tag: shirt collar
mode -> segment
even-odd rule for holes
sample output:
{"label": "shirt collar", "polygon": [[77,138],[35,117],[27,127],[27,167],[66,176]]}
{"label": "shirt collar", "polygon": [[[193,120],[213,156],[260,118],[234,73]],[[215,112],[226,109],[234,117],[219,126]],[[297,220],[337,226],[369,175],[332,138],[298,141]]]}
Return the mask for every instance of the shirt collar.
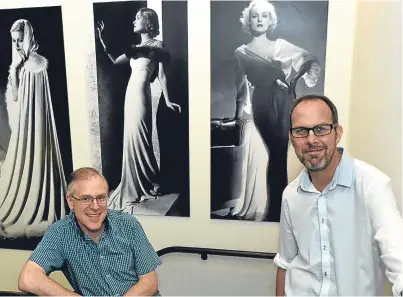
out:
{"label": "shirt collar", "polygon": [[[72,220],[73,224],[79,233],[82,238],[86,240],[92,240],[88,235],[84,233],[79,225],[76,217],[74,211],[71,211],[70,215]],[[105,218],[105,227],[103,233],[101,234],[101,238],[106,234],[110,232],[112,228],[110,223],[108,213],[109,215],[110,210],[108,208],[107,213],[107,214]]]}
{"label": "shirt collar", "polygon": [[[335,173],[331,182],[328,186],[330,191],[338,185],[347,187],[351,187],[353,180],[354,164],[354,160],[349,153],[344,150],[344,149],[339,147],[338,150],[342,155],[341,159],[336,169]],[[316,191],[310,179],[309,173],[306,168],[302,173],[301,180],[300,178],[299,186],[302,190],[307,191]]]}

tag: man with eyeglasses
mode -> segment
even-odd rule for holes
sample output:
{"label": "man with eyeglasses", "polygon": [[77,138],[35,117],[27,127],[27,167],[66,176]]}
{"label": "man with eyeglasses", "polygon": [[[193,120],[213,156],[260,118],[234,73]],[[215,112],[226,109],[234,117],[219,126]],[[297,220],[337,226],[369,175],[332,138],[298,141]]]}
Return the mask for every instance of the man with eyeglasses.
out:
{"label": "man with eyeglasses", "polygon": [[[71,174],[71,180],[68,185],[66,198],[71,211],[69,215],[51,225],[23,268],[19,280],[18,286],[20,290],[38,295],[53,296],[72,295],[97,296],[146,296],[159,295],[156,268],[162,263],[148,240],[141,225],[133,215],[113,210],[107,210],[107,204],[109,187],[105,178],[94,169],[85,167],[78,169]],[[62,271],[73,288],[74,292],[63,287],[48,277],[50,273],[57,270]]]}
{"label": "man with eyeglasses", "polygon": [[401,296],[403,289],[403,222],[395,201],[390,178],[373,166],[350,156],[346,150],[337,146],[343,134],[343,128],[338,122],[337,108],[326,96],[306,95],[294,101],[290,116],[290,137],[297,157],[305,167],[298,177],[287,186],[283,193],[280,227],[280,249],[273,262],[278,266],[276,296],[292,295],[331,296],[339,295],[362,296],[366,295],[379,296],[384,295],[384,273],[393,285],[392,291],[395,296]]}

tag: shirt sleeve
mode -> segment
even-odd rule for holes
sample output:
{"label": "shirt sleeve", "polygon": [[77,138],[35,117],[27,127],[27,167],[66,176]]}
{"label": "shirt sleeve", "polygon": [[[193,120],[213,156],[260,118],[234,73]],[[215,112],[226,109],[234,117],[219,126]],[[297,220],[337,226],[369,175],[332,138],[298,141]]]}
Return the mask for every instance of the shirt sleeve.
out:
{"label": "shirt sleeve", "polygon": [[62,233],[58,227],[57,223],[52,224],[44,235],[41,240],[31,255],[28,260],[32,261],[36,263],[42,267],[47,275],[48,275],[54,271],[61,270],[64,264]]}
{"label": "shirt sleeve", "polygon": [[296,257],[298,249],[296,241],[292,230],[289,209],[287,200],[283,198],[282,204],[280,222],[280,251],[276,255],[274,259],[274,264],[279,267],[283,269],[288,269],[289,263]]}
{"label": "shirt sleeve", "polygon": [[372,182],[366,193],[367,201],[367,205],[372,225],[374,229],[374,237],[379,246],[381,254],[381,259],[386,267],[386,276],[393,285],[392,289],[395,296],[402,296],[403,288],[403,219],[397,208],[395,197],[392,190],[390,178],[386,178],[380,182]]}
{"label": "shirt sleeve", "polygon": [[158,255],[152,246],[147,237],[139,221],[135,219],[133,234],[133,244],[135,257],[134,257],[136,273],[139,275],[143,275],[153,271],[162,263]]}

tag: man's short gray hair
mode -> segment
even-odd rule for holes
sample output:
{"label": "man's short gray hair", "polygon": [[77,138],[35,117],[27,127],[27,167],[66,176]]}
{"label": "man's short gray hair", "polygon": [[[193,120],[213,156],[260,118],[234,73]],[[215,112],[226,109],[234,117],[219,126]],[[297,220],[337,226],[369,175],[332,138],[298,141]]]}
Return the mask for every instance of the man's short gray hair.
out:
{"label": "man's short gray hair", "polygon": [[75,182],[81,180],[88,180],[95,177],[100,177],[104,180],[109,192],[109,185],[105,177],[95,169],[91,167],[83,167],[78,169],[77,169],[70,174],[67,187],[67,195],[71,195],[73,193],[74,187]]}

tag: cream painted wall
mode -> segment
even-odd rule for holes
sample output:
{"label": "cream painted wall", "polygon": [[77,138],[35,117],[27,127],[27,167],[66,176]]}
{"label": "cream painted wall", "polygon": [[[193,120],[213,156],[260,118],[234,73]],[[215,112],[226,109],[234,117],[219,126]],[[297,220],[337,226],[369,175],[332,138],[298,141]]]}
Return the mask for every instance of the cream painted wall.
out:
{"label": "cream painted wall", "polygon": [[362,1],[358,3],[353,70],[352,90],[351,95],[348,144],[351,153],[357,157],[374,165],[391,177],[399,209],[402,207],[402,1]]}
{"label": "cream painted wall", "polygon": [[[374,165],[387,174],[392,180],[398,208],[402,211],[402,1],[358,1],[357,6],[357,11],[353,67],[350,106],[348,145],[351,154],[358,158]],[[385,294],[391,295],[391,286],[388,282],[385,287]]]}
{"label": "cream painted wall", "polygon": [[[209,36],[210,4],[209,0],[189,0],[188,8],[189,32],[189,64],[190,114],[191,218],[139,217],[150,240],[157,250],[168,246],[179,245],[273,252],[278,251],[278,224],[241,222],[213,221],[209,218],[210,207],[209,190],[209,154],[210,74],[209,59],[210,45]],[[0,0],[0,7],[16,7],[50,5],[63,4],[63,15],[70,114],[72,118],[71,123],[72,143],[74,168],[91,165],[91,155],[89,139],[89,132],[86,99],[88,94],[86,78],[88,58],[93,50],[89,45],[93,36],[92,2],[88,0],[16,0],[10,1]],[[356,18],[356,2],[331,0],[329,8],[328,44],[327,52],[325,93],[335,101],[340,111],[340,119],[345,128],[345,135],[341,144],[347,148],[349,136],[350,105],[355,107],[349,100],[354,92],[351,88],[351,81],[363,71],[367,72],[366,65],[359,64],[353,67],[354,44],[362,40],[355,40],[354,33],[355,23],[365,34],[361,21],[368,23],[365,9],[359,4]],[[0,250],[0,290],[16,290],[19,272],[31,252],[25,251]],[[291,151],[290,177],[295,176],[300,167]],[[59,272],[51,275],[68,287],[67,283]],[[384,58],[394,60],[389,53]],[[382,43],[375,46],[381,47]],[[371,27],[367,29],[371,32]]]}

